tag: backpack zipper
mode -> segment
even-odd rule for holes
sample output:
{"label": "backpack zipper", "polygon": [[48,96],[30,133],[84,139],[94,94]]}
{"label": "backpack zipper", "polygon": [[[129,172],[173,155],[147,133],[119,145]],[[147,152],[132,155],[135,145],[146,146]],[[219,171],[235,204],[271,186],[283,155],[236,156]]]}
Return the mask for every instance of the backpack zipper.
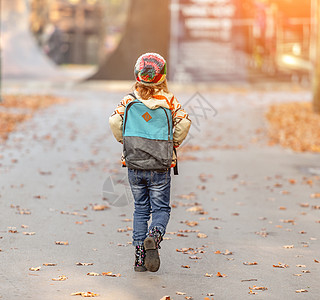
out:
{"label": "backpack zipper", "polygon": [[170,135],[170,124],[168,115],[166,110],[164,109],[166,108],[161,107],[164,111],[167,119],[168,127],[168,140],[170,141],[171,136]]}

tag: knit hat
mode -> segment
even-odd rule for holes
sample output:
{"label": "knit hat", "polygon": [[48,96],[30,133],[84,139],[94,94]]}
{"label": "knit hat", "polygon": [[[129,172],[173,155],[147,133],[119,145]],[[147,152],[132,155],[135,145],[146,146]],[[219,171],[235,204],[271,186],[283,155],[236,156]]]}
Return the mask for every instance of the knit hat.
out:
{"label": "knit hat", "polygon": [[149,86],[158,85],[162,83],[166,79],[166,75],[167,71],[165,59],[160,55],[156,53],[145,53],[139,57],[136,63],[134,71],[135,77],[137,81]]}

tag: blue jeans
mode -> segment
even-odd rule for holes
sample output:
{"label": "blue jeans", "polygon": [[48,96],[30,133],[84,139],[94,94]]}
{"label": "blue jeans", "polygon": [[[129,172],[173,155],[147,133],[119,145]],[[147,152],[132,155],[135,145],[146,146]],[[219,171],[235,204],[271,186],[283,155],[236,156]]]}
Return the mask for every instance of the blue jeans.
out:
{"label": "blue jeans", "polygon": [[171,175],[170,173],[171,169],[163,172],[150,170],[140,170],[128,169],[128,177],[132,193],[134,198],[133,241],[133,246],[142,245],[148,233],[148,222],[152,213],[152,221],[149,230],[155,227],[164,235],[169,221],[171,208],[170,205],[170,195]]}

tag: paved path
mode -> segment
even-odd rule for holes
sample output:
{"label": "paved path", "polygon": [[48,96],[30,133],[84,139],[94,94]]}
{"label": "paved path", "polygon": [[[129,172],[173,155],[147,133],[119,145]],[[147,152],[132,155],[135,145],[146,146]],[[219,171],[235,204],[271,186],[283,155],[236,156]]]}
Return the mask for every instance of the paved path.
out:
{"label": "paved path", "polygon": [[[42,300],[78,299],[70,294],[78,291],[100,293],[97,299],[116,300],[158,300],[167,295],[176,300],[187,297],[216,299],[319,299],[320,264],[315,262],[320,260],[319,211],[320,200],[309,196],[320,192],[320,181],[307,171],[319,172],[319,154],[298,154],[276,147],[269,147],[264,133],[265,125],[263,113],[267,104],[276,101],[310,101],[310,93],[303,91],[279,91],[267,92],[245,89],[221,89],[196,96],[189,101],[193,93],[178,93],[178,98],[199,116],[195,117],[190,141],[180,154],[180,175],[173,178],[172,200],[173,208],[167,234],[161,250],[161,269],[156,273],[133,273],[133,247],[128,244],[131,240],[132,204],[101,211],[93,210],[94,205],[111,205],[102,199],[102,184],[112,175],[119,179],[126,175],[118,163],[121,146],[115,142],[108,128],[107,118],[124,93],[94,88],[87,85],[70,88],[41,90],[74,99],[65,105],[52,107],[36,114],[32,120],[20,126],[20,130],[12,135],[5,145],[1,145],[0,172],[0,259],[0,298],[7,300],[25,299]],[[105,272],[120,273],[122,277],[88,276],[88,272]],[[215,117],[213,109],[206,116],[198,107],[200,103],[214,108],[219,112]],[[268,288],[249,296],[249,287],[255,286]],[[33,85],[18,92],[39,92],[39,87]],[[51,281],[62,275],[69,277],[64,281]],[[68,241],[69,245],[55,245],[56,241]],[[183,248],[193,248],[186,253],[175,251]],[[76,266],[78,262],[94,264],[89,266]],[[290,266],[287,268],[275,268],[279,263]],[[219,272],[228,276],[221,279],[215,275]],[[39,266],[41,271],[30,271],[29,268]],[[197,238],[198,233],[204,233],[208,238]],[[243,265],[244,262],[257,262],[257,265]],[[26,235],[22,232],[35,232],[35,235]],[[307,293],[295,293],[305,288]],[[43,266],[53,262],[57,266]],[[214,254],[217,250],[224,254]],[[187,293],[180,296],[176,292]]]}

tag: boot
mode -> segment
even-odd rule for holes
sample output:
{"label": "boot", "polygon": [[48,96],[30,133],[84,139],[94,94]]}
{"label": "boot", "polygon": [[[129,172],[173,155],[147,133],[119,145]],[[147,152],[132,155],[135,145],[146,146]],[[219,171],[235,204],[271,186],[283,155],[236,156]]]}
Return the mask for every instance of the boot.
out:
{"label": "boot", "polygon": [[160,266],[160,261],[158,249],[160,249],[160,242],[163,240],[162,235],[160,231],[156,227],[150,230],[148,235],[144,242],[144,246],[146,251],[145,262],[145,267],[146,267],[148,271],[154,272],[158,271],[158,270]]}
{"label": "boot", "polygon": [[147,270],[145,266],[145,249],[143,245],[139,246],[136,246],[135,253],[135,261],[134,270],[137,272],[142,272],[147,271]]}

